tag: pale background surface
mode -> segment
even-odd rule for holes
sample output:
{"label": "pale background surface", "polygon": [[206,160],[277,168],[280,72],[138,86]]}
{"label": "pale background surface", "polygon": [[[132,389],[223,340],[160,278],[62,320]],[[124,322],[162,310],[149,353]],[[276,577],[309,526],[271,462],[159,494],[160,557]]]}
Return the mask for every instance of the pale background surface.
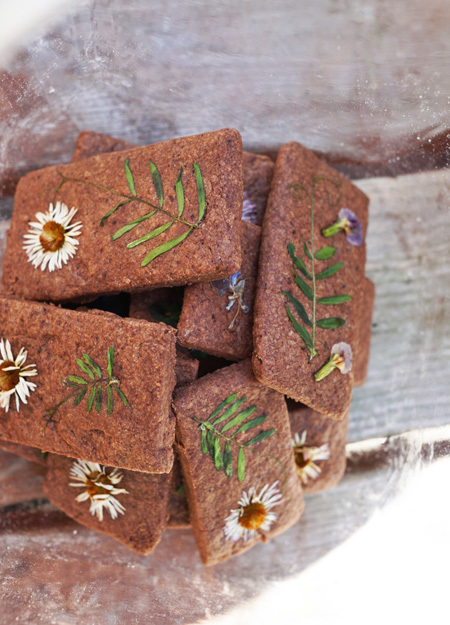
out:
{"label": "pale background surface", "polygon": [[[450,6],[447,0],[349,1],[344,0],[239,2],[82,0],[73,11],[31,33],[25,24],[26,48],[2,59],[6,70],[0,73],[0,248],[12,209],[11,195],[17,178],[29,169],[69,160],[78,131],[92,128],[142,144],[231,125],[241,130],[246,148],[274,153],[284,141],[297,140],[318,151],[358,181],[371,200],[367,271],[377,288],[369,378],[365,386],[354,393],[350,422],[349,471],[337,490],[308,498],[306,513],[300,523],[268,545],[258,547],[238,559],[208,570],[200,565],[190,532],[167,533],[151,558],[138,556],[107,538],[75,525],[40,499],[42,476],[6,454],[0,454],[0,622],[104,625],[198,622],[233,609],[226,623],[275,622],[267,604],[278,607],[286,622],[329,623],[331,613],[336,622],[358,623],[383,613],[366,607],[398,583],[398,601],[392,591],[390,613],[416,623],[429,606],[444,609],[438,562],[450,555],[449,538],[441,519],[448,519],[448,496],[438,497],[448,480],[448,462],[436,459],[449,454],[450,390],[450,269],[450,179],[449,166]],[[358,616],[357,595],[366,599],[365,612]],[[434,463],[424,479],[420,467]],[[329,612],[324,608],[323,591],[329,599]],[[406,174],[394,179],[379,175]]]}

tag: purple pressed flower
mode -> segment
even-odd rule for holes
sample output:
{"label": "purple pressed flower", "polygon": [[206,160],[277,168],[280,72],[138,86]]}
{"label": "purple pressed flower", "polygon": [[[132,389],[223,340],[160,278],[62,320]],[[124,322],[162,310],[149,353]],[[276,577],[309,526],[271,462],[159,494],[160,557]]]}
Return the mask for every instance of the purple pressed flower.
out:
{"label": "purple pressed flower", "polygon": [[361,246],[363,243],[362,225],[355,213],[347,208],[341,208],[338,214],[339,220],[332,225],[322,230],[322,235],[327,238],[336,235],[339,231],[344,231],[347,237],[347,241],[352,245],[357,246]]}
{"label": "purple pressed flower", "polygon": [[346,374],[350,372],[352,368],[352,351],[351,346],[344,342],[339,342],[341,343],[334,344],[331,350],[331,357],[329,360],[314,376],[316,381],[320,381],[329,375],[335,368],[339,369],[342,374]]}
{"label": "purple pressed flower", "polygon": [[242,219],[251,223],[256,224],[258,213],[256,205],[249,199],[246,191],[244,190],[243,204],[242,215]]}
{"label": "purple pressed flower", "polygon": [[249,307],[245,305],[243,300],[244,296],[245,283],[245,279],[241,279],[241,271],[239,270],[227,279],[218,280],[212,282],[213,285],[222,296],[228,294],[228,302],[226,307],[227,311],[231,309],[236,301],[239,303],[235,314],[228,328],[231,330],[234,326],[240,312],[249,313]]}
{"label": "purple pressed flower", "polygon": [[240,311],[247,313],[249,312],[249,307],[243,303],[245,284],[245,279],[240,279],[241,275],[241,271],[239,270],[229,278],[229,293],[228,297],[229,301],[226,307],[227,311],[231,309],[236,301],[238,302],[238,307],[235,315],[228,329],[232,329],[236,321]]}

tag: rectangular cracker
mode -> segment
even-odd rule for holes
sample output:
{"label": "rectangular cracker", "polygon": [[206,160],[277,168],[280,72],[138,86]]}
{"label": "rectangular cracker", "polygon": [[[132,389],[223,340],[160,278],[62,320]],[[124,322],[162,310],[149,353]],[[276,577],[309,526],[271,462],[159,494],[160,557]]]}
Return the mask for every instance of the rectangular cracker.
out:
{"label": "rectangular cracker", "polygon": [[[75,487],[70,484],[82,484],[71,475],[71,469],[78,463],[71,458],[50,454],[48,457],[46,479],[43,486],[45,494],[52,503],[80,524],[110,536],[139,553],[150,554],[159,542],[165,529],[168,516],[168,502],[172,478],[170,474],[152,474],[123,470],[117,472],[123,477],[114,487],[118,489],[125,489],[127,493],[118,493],[113,498],[124,508],[123,513],[117,513],[117,518],[112,518],[109,509],[104,507],[102,520],[90,512],[91,500],[76,501],[76,497],[87,491],[83,486]],[[94,490],[96,473],[103,471],[106,477],[114,471],[113,467],[93,466],[89,484]],[[103,491],[97,489],[98,495]]]}
{"label": "rectangular cracker", "polygon": [[[250,360],[246,360],[201,378],[190,385],[176,391],[174,398],[174,409],[177,421],[177,449],[184,474],[190,517],[199,551],[203,562],[208,565],[218,563],[247,550],[258,542],[276,536],[298,520],[304,508],[301,486],[296,473],[292,450],[287,409],[282,395],[258,383],[252,373]],[[225,527],[230,527],[230,511],[239,509],[239,500],[254,489],[258,496],[265,486],[281,490],[282,500],[270,511],[277,515],[272,523],[247,537],[234,535],[236,539],[226,538]],[[214,448],[215,461],[207,449],[208,428],[201,423],[210,423],[214,429],[209,430],[215,442],[208,440]],[[245,459],[245,472],[238,460],[240,453]],[[227,453],[225,435],[230,439]],[[257,419],[251,428],[249,422]],[[237,530],[243,527],[237,522]],[[256,443],[248,445],[254,438]]]}
{"label": "rectangular cracker", "polygon": [[[338,220],[339,210],[344,207],[351,209],[357,216],[362,226],[363,241],[367,230],[368,198],[346,178],[321,161],[311,152],[297,143],[288,143],[281,148],[277,160],[262,233],[257,291],[254,312],[254,341],[253,366],[256,377],[261,382],[331,418],[340,419],[349,408],[353,384],[353,374],[343,375],[336,369],[327,377],[317,382],[313,376],[330,360],[333,345],[344,341],[357,353],[362,301],[359,296],[364,284],[365,245],[355,246],[349,244],[343,231],[332,238],[324,238],[320,232]],[[313,304],[297,283],[305,283],[313,300],[313,273],[316,277],[316,320],[334,317],[346,320],[344,326],[333,329],[325,329],[316,325],[314,342],[313,337]],[[349,295],[352,299],[338,305],[319,304],[319,298]],[[334,255],[328,259],[310,259],[314,242],[314,255],[324,248],[334,248]],[[322,279],[322,273],[333,266],[340,267],[333,275]],[[292,298],[296,300],[311,328],[298,312]],[[289,249],[297,260],[295,268]],[[288,308],[294,320],[289,319]],[[310,357],[315,350],[317,355]]]}
{"label": "rectangular cracker", "polygon": [[245,280],[242,302],[248,308],[248,312],[243,311],[239,300],[235,300],[231,308],[227,311],[227,306],[230,302],[229,296],[233,293],[229,278],[208,283],[199,283],[185,288],[181,315],[178,325],[178,340],[180,344],[191,349],[197,349],[233,361],[238,361],[250,357],[252,350],[253,304],[255,296],[260,236],[260,228],[250,223],[243,222],[242,245],[243,260],[239,276],[236,280],[238,285],[241,280]]}
{"label": "rectangular cracker", "polygon": [[[133,470],[157,473],[170,472],[173,461],[174,420],[169,418],[170,401],[175,382],[175,330],[163,324],[150,324],[144,321],[120,318],[110,313],[100,314],[77,312],[37,303],[15,301],[2,298],[0,302],[0,321],[3,339],[10,341],[13,356],[16,360],[21,347],[27,351],[25,366],[33,363],[38,374],[27,379],[36,384],[25,404],[20,401],[18,413],[13,396],[8,413],[1,407],[0,438],[35,447],[41,450]],[[112,346],[114,350],[111,376],[108,367],[108,352]],[[98,372],[83,354],[87,354],[100,368]],[[91,392],[96,394],[90,410]]]}
{"label": "rectangular cracker", "polygon": [[[238,270],[242,260],[240,247],[243,186],[242,147],[240,134],[231,128],[119,152],[104,154],[66,165],[54,166],[30,173],[19,181],[15,197],[14,209],[5,257],[3,284],[5,292],[28,299],[60,301],[94,298],[99,295],[123,291],[136,292],[161,286],[170,286],[225,277]],[[82,228],[75,254],[62,268],[51,271],[33,266],[23,246],[31,222],[36,222],[37,213],[47,213],[50,204],[59,201],[78,210],[71,223],[82,222]],[[124,227],[147,215],[152,215],[119,237]],[[154,236],[132,248],[126,246],[150,235]],[[157,250],[166,250],[142,267]],[[129,202],[105,218],[120,202]]]}
{"label": "rectangular cracker", "polygon": [[293,443],[297,443],[295,458],[299,478],[304,493],[311,494],[334,488],[340,481],[345,473],[346,465],[346,448],[348,433],[349,412],[347,411],[340,420],[329,419],[302,404],[289,400],[287,401]]}

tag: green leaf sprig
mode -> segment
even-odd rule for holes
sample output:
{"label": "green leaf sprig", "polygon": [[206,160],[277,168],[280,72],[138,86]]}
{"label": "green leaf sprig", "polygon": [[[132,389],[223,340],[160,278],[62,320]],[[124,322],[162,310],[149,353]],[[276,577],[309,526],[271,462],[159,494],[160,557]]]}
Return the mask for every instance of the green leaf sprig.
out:
{"label": "green leaf sprig", "polygon": [[107,414],[110,415],[114,412],[114,400],[113,389],[118,396],[125,407],[128,405],[128,400],[120,388],[120,381],[113,375],[114,357],[114,348],[111,346],[107,351],[107,376],[104,375],[101,368],[98,364],[92,357],[85,353],[82,354],[82,358],[77,358],[76,362],[83,376],[77,375],[68,375],[63,384],[69,388],[73,389],[65,398],[55,405],[47,410],[44,416],[47,425],[54,420],[54,416],[61,406],[73,398],[73,406],[79,405],[87,395],[87,415],[91,412],[94,406],[97,413],[101,410],[103,403],[103,389],[105,389],[107,410]]}
{"label": "green leaf sprig", "polygon": [[[258,451],[252,447],[275,434],[275,429],[263,430],[249,439],[245,442],[238,441],[236,437],[240,434],[247,432],[263,424],[268,416],[264,414],[255,417],[251,417],[257,410],[257,405],[252,405],[239,411],[240,407],[248,400],[245,396],[238,398],[238,392],[230,395],[215,408],[206,421],[201,421],[195,417],[191,417],[198,425],[201,432],[201,449],[204,454],[209,453],[217,470],[223,471],[228,478],[232,478],[233,470],[233,449],[237,452],[236,471],[239,482],[245,479],[246,455],[247,450]],[[278,462],[276,458],[265,454]]]}
{"label": "green leaf sprig", "polygon": [[158,201],[158,205],[152,204],[137,194],[135,180],[130,165],[130,161],[127,157],[124,162],[125,175],[129,189],[130,194],[125,194],[96,183],[73,177],[68,177],[59,172],[61,180],[55,191],[54,202],[59,191],[66,182],[78,182],[104,191],[122,199],[100,219],[100,227],[119,209],[135,201],[150,207],[152,210],[137,218],[125,224],[112,235],[112,240],[116,241],[135,228],[141,223],[150,219],[156,214],[161,213],[167,215],[170,219],[162,225],[154,228],[144,235],[126,244],[129,250],[158,237],[172,227],[175,222],[185,225],[188,229],[181,234],[159,245],[144,257],[141,263],[141,267],[145,267],[155,259],[183,242],[202,223],[206,209],[206,198],[204,184],[200,167],[197,162],[193,163],[194,176],[196,181],[198,202],[198,217],[196,222],[187,221],[183,217],[185,202],[185,194],[182,181],[183,167],[180,168],[175,184],[175,190],[177,201],[177,216],[171,213],[164,208],[165,201],[161,176],[155,163],[149,159],[149,166],[153,184]]}
{"label": "green leaf sprig", "polygon": [[[312,313],[310,317],[301,301],[288,291],[284,290],[280,292],[287,298],[286,312],[295,330],[303,340],[310,354],[310,360],[317,356],[318,352],[316,345],[316,331],[317,327],[324,329],[335,329],[341,327],[346,323],[342,317],[329,317],[317,319],[317,305],[339,305],[350,300],[352,296],[346,294],[317,298],[316,291],[316,281],[326,279],[334,275],[344,266],[343,262],[335,263],[320,271],[316,271],[316,261],[322,262],[332,259],[336,251],[335,247],[325,246],[315,251],[314,223],[315,193],[318,184],[323,181],[331,183],[337,191],[341,184],[341,180],[335,181],[323,176],[314,175],[312,179],[312,187],[309,191],[305,186],[298,184],[290,185],[289,192],[296,199],[308,198],[310,203],[310,216],[311,234],[310,247],[304,240],[303,250],[306,261],[300,256],[296,256],[295,247],[292,241],[288,243],[287,250],[291,259],[295,283],[302,293],[312,303]],[[341,196],[339,192],[337,199],[333,202],[327,193],[327,199],[330,206],[338,205]]]}

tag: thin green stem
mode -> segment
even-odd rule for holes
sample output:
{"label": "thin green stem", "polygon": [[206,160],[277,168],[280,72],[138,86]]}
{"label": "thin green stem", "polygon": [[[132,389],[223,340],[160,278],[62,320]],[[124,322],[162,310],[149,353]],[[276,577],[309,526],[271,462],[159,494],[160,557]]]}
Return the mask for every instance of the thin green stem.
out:
{"label": "thin green stem", "polygon": [[67,177],[58,171],[58,173],[62,179],[62,180],[55,193],[55,199],[57,193],[66,182],[78,182],[109,193],[118,197],[131,201],[136,201],[144,204],[152,208],[169,216],[170,218],[191,228],[198,228],[200,224],[194,224],[186,221],[177,216],[173,215],[159,206],[154,205],[139,196],[129,195],[118,192],[96,183],[72,177]]}
{"label": "thin green stem", "polygon": [[113,384],[119,384],[119,380],[117,378],[111,377],[106,378],[102,377],[103,378],[97,378],[93,380],[88,381],[85,385],[80,385],[76,388],[67,396],[61,401],[53,407],[47,410],[44,417],[46,420],[46,426],[52,421],[54,416],[61,406],[72,398],[79,394],[84,387],[88,388],[94,385],[101,384],[107,381],[107,386],[111,386]]}

